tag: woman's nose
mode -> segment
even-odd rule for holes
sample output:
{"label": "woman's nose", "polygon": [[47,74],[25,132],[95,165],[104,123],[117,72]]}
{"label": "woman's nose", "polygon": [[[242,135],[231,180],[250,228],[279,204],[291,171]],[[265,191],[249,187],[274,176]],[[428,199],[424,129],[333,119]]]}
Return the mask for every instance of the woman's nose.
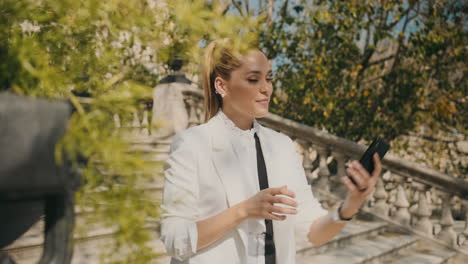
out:
{"label": "woman's nose", "polygon": [[260,91],[261,93],[269,95],[271,92],[272,88],[272,84],[268,82],[264,82],[262,86],[261,84]]}
{"label": "woman's nose", "polygon": [[268,83],[265,81],[263,81],[261,86],[260,87],[260,92],[264,93],[265,91],[266,93],[267,89]]}

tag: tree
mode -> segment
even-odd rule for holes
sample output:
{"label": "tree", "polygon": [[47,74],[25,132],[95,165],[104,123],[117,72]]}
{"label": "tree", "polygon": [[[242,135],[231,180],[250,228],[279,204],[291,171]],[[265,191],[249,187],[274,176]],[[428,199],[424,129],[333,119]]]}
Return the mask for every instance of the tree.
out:
{"label": "tree", "polygon": [[[355,141],[370,141],[375,136],[380,135],[392,142],[394,151],[401,147],[409,150],[408,144],[402,142],[402,136],[409,134],[434,140],[424,143],[445,142],[440,132],[447,134],[457,133],[466,138],[468,116],[466,112],[468,101],[466,70],[466,2],[458,0],[404,1],[382,1],[378,0],[360,1],[285,1],[276,1],[273,6],[270,1],[258,1],[256,12],[249,12],[248,1],[232,1],[237,13],[252,16],[264,16],[268,18],[260,32],[260,45],[274,62],[276,71],[275,82],[276,91],[273,97],[272,111],[280,115],[309,125],[323,128],[334,134]],[[466,164],[454,164],[449,172],[460,175],[466,174]],[[424,136],[418,133],[418,127],[426,127]],[[419,159],[428,165],[438,167],[429,160]],[[426,152],[435,151],[433,144]],[[267,5],[275,10],[268,11]],[[449,155],[447,160],[455,160]]]}
{"label": "tree", "polygon": [[[92,213],[87,223],[96,222],[115,228],[113,247],[109,247],[104,262],[127,263],[146,263],[154,258],[154,253],[147,243],[155,231],[143,228],[159,217],[157,201],[148,193],[141,190],[153,179],[157,163],[148,162],[144,154],[136,151],[122,137],[121,132],[115,129],[112,119],[113,115],[127,116],[139,107],[141,100],[150,99],[154,85],[167,73],[166,63],[175,53],[192,62],[198,62],[202,47],[199,43],[207,40],[225,37],[234,39],[239,48],[254,39],[250,29],[256,26],[254,20],[224,13],[224,7],[218,3],[199,0],[191,1],[171,1],[115,0],[105,1],[87,0],[81,1],[63,0],[23,1],[8,0],[0,2],[0,91],[7,90],[28,96],[35,96],[70,100],[77,110],[70,120],[68,132],[57,149],[57,160],[60,161],[64,152],[77,165],[79,161],[86,160],[86,166],[82,170],[85,179],[78,195],[78,202],[81,208]],[[83,104],[76,95],[92,97],[92,104]]]}

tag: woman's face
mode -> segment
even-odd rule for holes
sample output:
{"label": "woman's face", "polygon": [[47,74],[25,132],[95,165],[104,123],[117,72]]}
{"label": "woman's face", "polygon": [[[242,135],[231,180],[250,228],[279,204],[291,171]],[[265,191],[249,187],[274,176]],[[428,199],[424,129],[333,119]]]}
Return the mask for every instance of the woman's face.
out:
{"label": "woman's face", "polygon": [[271,94],[273,89],[272,84],[272,76],[271,63],[261,51],[257,50],[252,50],[245,55],[241,60],[241,66],[232,72],[229,80],[223,80],[224,93],[227,95],[223,98],[223,109],[250,118],[257,118],[262,117],[268,114],[268,108]]}

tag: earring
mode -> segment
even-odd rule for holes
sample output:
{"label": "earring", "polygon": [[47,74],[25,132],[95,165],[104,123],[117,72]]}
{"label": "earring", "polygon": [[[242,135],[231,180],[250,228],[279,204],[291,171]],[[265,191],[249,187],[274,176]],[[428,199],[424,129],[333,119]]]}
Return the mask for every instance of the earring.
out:
{"label": "earring", "polygon": [[225,94],[221,94],[221,97],[224,98],[225,96]]}

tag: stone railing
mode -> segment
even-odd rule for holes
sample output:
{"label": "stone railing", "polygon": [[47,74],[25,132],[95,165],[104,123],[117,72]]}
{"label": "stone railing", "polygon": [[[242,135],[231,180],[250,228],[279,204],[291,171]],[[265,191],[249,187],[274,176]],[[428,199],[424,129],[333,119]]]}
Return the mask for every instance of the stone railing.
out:
{"label": "stone railing", "polygon": [[[464,252],[468,252],[468,182],[419,165],[415,163],[406,161],[388,153],[382,162],[384,171],[377,185],[373,196],[362,210],[400,226],[429,239],[443,243]],[[270,113],[268,116],[259,120],[265,126],[290,136],[295,142],[303,158],[303,166],[316,194],[326,208],[334,206],[337,200],[345,194],[344,186],[340,183],[340,178],[345,175],[345,166],[350,160],[359,159],[366,147],[345,139],[337,137],[328,133]],[[129,139],[133,142],[153,145],[157,145],[157,138],[151,129],[151,108],[152,102],[145,102],[139,110],[126,122],[118,115],[114,116],[115,126],[128,130]],[[189,86],[181,89],[188,116],[188,128],[204,122],[203,99],[203,91]],[[455,231],[460,223],[463,223],[462,231]]]}
{"label": "stone railing", "polygon": [[[370,213],[400,226],[429,239],[440,242],[468,253],[468,182],[419,165],[415,163],[406,161],[388,153],[382,162],[384,171],[377,185],[373,196],[362,210]],[[345,175],[345,169],[346,163],[353,159],[359,159],[366,147],[345,139],[337,137],[328,133],[270,113],[268,116],[259,120],[265,126],[290,136],[296,143],[299,151],[303,157],[303,166],[314,190],[327,208],[336,203],[329,197],[339,197],[343,198],[344,188],[339,179]],[[188,111],[191,126],[201,124],[204,118],[203,107],[203,93],[199,90],[185,90],[183,93]],[[463,230],[457,234],[455,230],[455,223],[463,223]]]}

